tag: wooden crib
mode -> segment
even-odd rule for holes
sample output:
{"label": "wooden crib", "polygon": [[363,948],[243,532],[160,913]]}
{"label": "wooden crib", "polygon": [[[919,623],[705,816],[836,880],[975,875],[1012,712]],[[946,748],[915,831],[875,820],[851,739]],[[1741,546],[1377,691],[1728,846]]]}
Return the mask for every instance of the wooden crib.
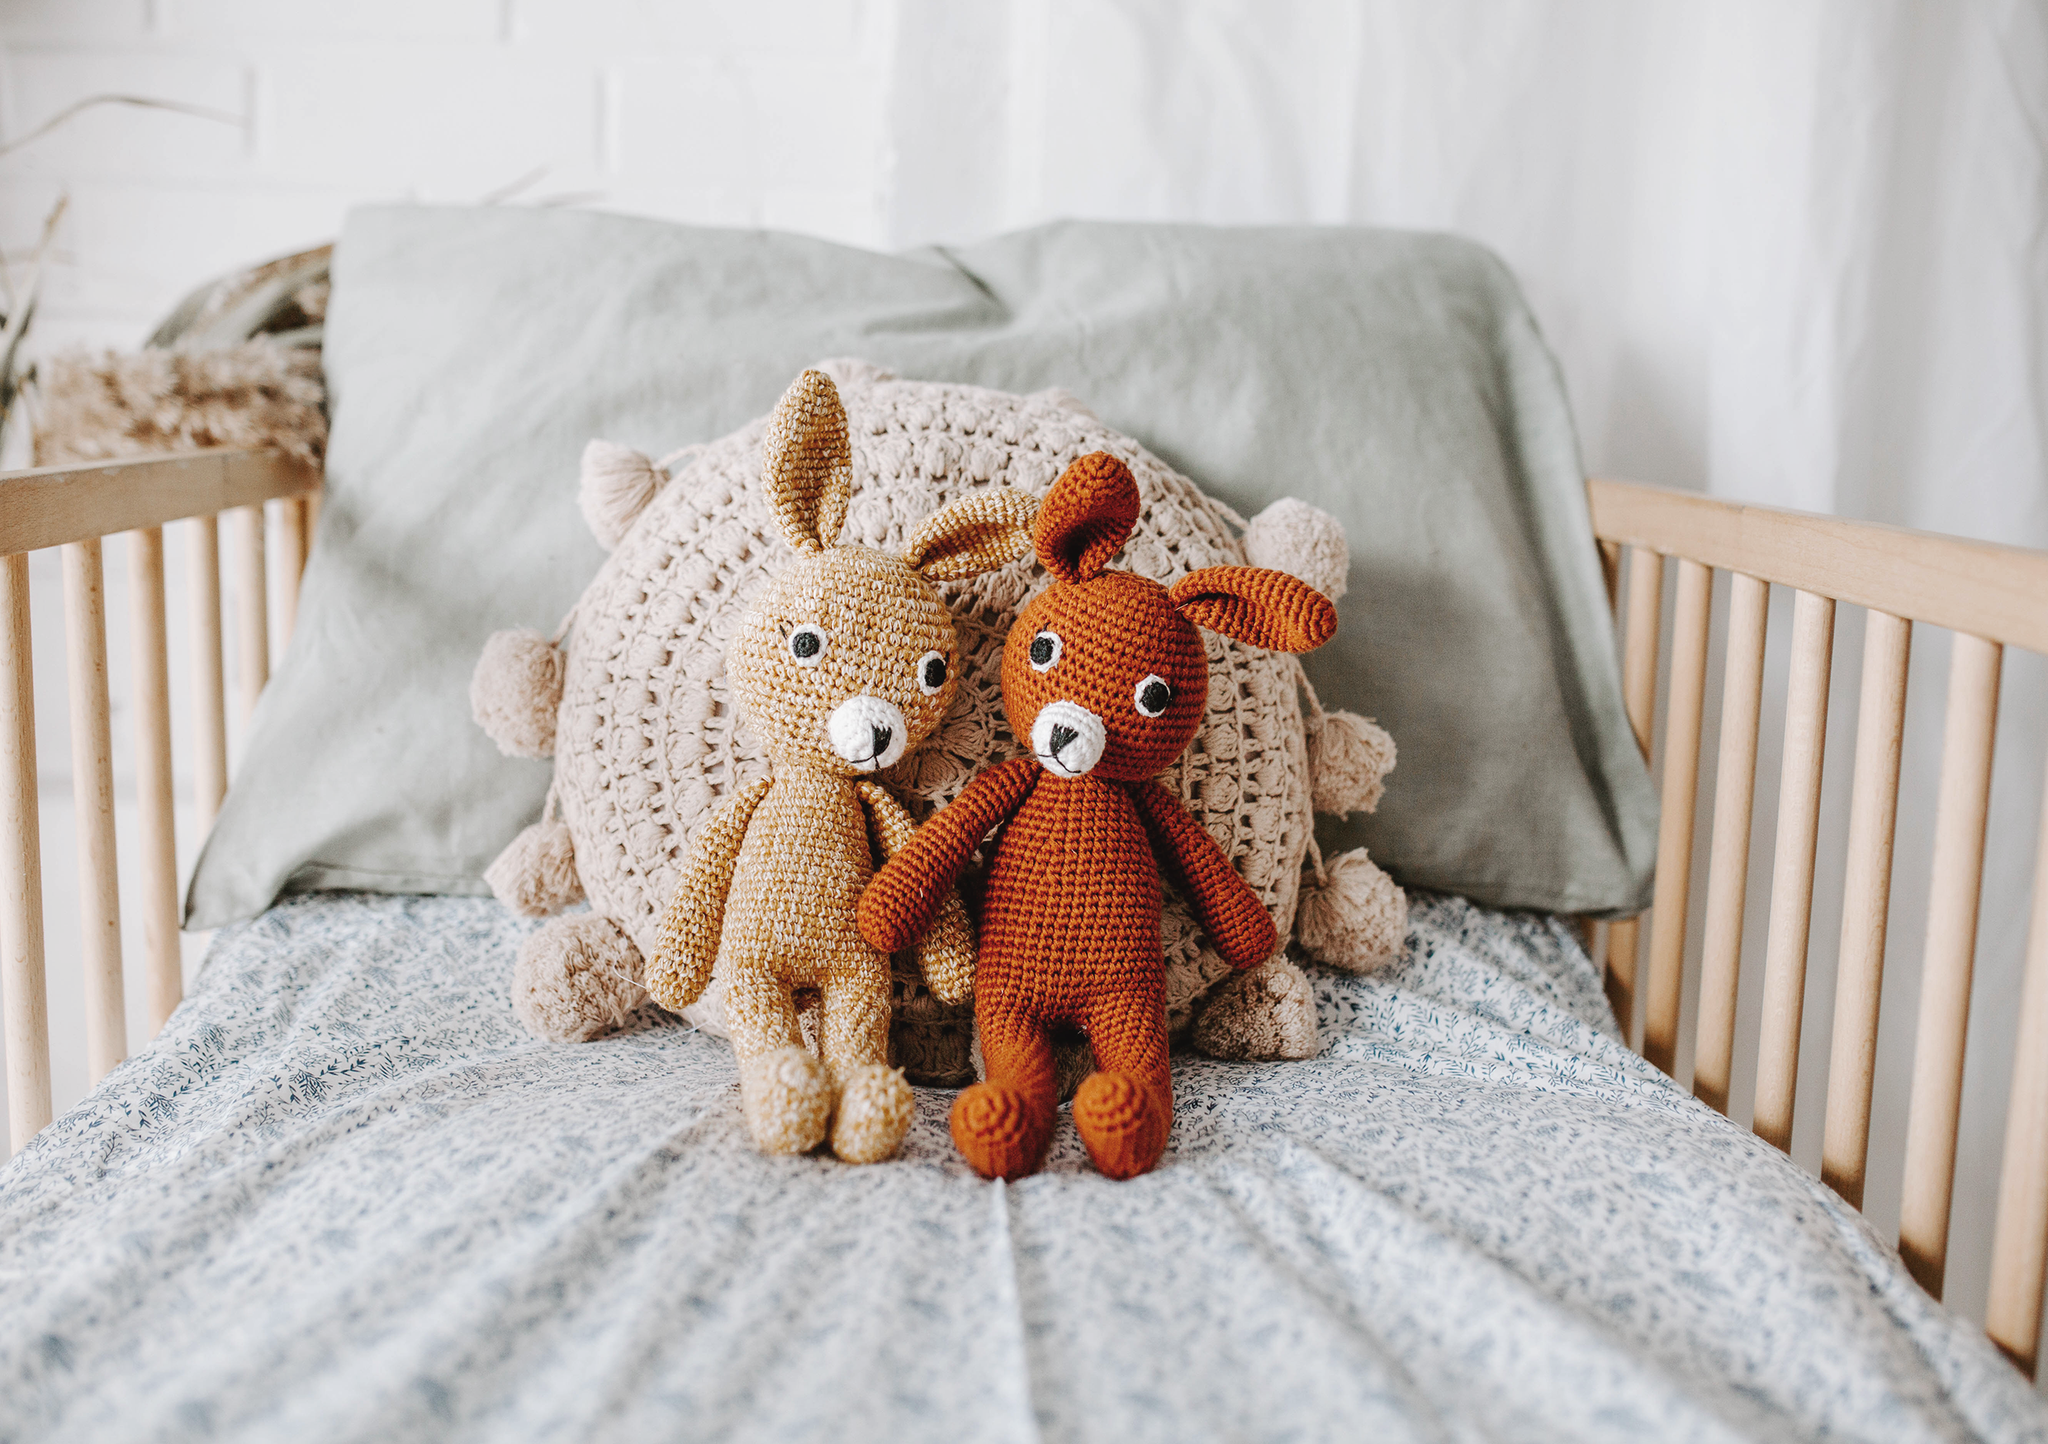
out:
{"label": "wooden crib", "polygon": [[[1945,1272],[2001,664],[2007,645],[2048,654],[2048,554],[1597,479],[1588,485],[1594,532],[1622,623],[1625,700],[1638,741],[1651,756],[1667,563],[1677,568],[1660,757],[1663,818],[1646,948],[1642,918],[1587,926],[1617,1014],[1632,1033],[1642,981],[1642,1053],[1668,1073],[1679,1056],[1714,571],[1731,573],[1693,1054],[1694,1093],[1725,1112],[1730,1092],[1771,583],[1794,589],[1789,686],[1769,911],[1754,1130],[1782,1150],[1790,1145],[1815,874],[1834,623],[1839,602],[1867,608],[1821,1174],[1851,1205],[1863,1205],[1910,646],[1915,622],[1954,631],[1906,1147],[1899,1250],[1917,1279],[1938,1296]],[[227,765],[219,520],[228,516],[238,595],[277,601],[236,608],[240,707],[251,707],[267,673],[271,627],[289,633],[321,477],[271,452],[214,451],[0,475],[0,1006],[4,1006],[12,1150],[51,1120],[27,552],[63,547],[69,697],[82,891],[88,1063],[95,1080],[126,1055],[101,539],[125,531],[130,559],[145,985],[151,1029],[162,1026],[182,995],[162,527],[179,521],[190,546],[194,801],[209,820],[225,792]],[[1993,1244],[1987,1331],[2018,1366],[2033,1373],[2048,1255],[2048,806],[2043,806]],[[268,587],[273,533],[284,586]]]}

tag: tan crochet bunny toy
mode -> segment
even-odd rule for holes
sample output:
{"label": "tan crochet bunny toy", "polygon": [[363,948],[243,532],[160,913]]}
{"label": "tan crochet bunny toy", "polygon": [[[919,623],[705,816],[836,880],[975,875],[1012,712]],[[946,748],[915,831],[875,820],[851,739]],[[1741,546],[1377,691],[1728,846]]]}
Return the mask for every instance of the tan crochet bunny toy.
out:
{"label": "tan crochet bunny toy", "polygon": [[[763,446],[765,486],[777,523],[797,557],[751,605],[725,659],[738,703],[769,755],[772,775],[738,790],[700,827],[663,921],[645,985],[657,1001],[678,1012],[697,1000],[717,967],[725,988],[726,1023],[739,1061],[743,1110],[756,1143],[766,1153],[804,1153],[825,1139],[848,1162],[875,1162],[894,1153],[914,1116],[910,1086],[888,1062],[889,960],[860,937],[854,908],[874,869],[871,838],[886,857],[907,844],[915,825],[902,803],[871,778],[931,735],[956,696],[961,653],[951,615],[933,586],[1008,564],[1029,551],[1035,499],[1004,487],[977,491],[939,510],[914,529],[901,557],[837,542],[854,488],[847,422],[836,387],[822,372],[807,371],[791,386],[772,415]],[[957,895],[950,897],[919,959],[928,985],[945,1002],[964,1000],[972,987],[973,931]],[[806,1047],[794,995],[800,989],[819,993],[818,1057]]]}

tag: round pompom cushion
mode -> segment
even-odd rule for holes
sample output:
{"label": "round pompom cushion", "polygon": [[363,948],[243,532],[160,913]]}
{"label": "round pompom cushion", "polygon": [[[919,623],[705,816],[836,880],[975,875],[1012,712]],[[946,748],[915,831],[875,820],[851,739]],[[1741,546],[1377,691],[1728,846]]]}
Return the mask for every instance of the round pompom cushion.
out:
{"label": "round pompom cushion", "polygon": [[[767,771],[766,759],[735,714],[724,671],[725,650],[758,586],[793,560],[767,508],[758,477],[765,418],[697,451],[644,509],[577,605],[570,632],[555,746],[557,807],[573,838],[576,867],[591,903],[650,957],[690,831],[724,796]],[[1072,461],[1098,449],[1119,455],[1135,473],[1145,510],[1116,564],[1167,584],[1200,567],[1245,561],[1227,513],[1136,442],[1109,429],[1060,391],[1023,397],[969,386],[898,380],[860,363],[829,363],[849,415],[856,489],[840,542],[899,552],[914,524],[975,488],[1010,485],[1041,496]],[[1211,673],[1205,727],[1163,780],[1204,824],[1269,910],[1281,938],[1290,936],[1311,823],[1308,767],[1296,661],[1204,632]],[[919,815],[952,799],[976,772],[1021,753],[1000,706],[999,659],[1012,619],[1050,577],[1032,558],[941,589],[963,642],[959,699],[937,735],[882,776]],[[960,1083],[969,1077],[972,1008],[938,1003],[904,958],[895,967],[897,1061],[917,1080]],[[1171,1027],[1184,1032],[1200,999],[1227,970],[1168,883],[1162,925]],[[688,1015],[701,1026],[723,1031],[717,982]],[[974,877],[962,886],[974,906]]]}

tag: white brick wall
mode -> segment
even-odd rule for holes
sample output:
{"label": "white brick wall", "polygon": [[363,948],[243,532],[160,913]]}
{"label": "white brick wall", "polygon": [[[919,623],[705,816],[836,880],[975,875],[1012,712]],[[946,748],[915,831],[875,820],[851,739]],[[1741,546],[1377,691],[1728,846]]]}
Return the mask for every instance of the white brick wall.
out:
{"label": "white brick wall", "polygon": [[105,92],[142,95],[223,112],[232,122],[110,105],[84,113],[0,161],[0,248],[18,260],[60,190],[73,198],[36,339],[39,351],[82,343],[133,345],[192,284],[233,267],[331,238],[351,204],[398,199],[472,201],[544,168],[521,200],[573,193],[608,207],[703,223],[784,226],[869,245],[888,241],[886,191],[893,7],[848,0],[657,4],[642,0],[289,0],[17,0],[0,8],[0,137],[17,139],[77,101]]}

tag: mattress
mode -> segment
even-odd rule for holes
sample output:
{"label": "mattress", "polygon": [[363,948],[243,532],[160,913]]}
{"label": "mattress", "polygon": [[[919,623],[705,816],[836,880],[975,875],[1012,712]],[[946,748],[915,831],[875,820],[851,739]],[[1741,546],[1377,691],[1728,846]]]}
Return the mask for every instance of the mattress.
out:
{"label": "mattress", "polygon": [[1177,1059],[1174,1143],[1158,1172],[1120,1185],[1093,1174],[1066,1119],[1045,1172],[1013,1185],[984,1182],[961,1165],[945,1132],[949,1093],[919,1090],[917,1123],[897,1161],[868,1167],[757,1155],[746,1142],[728,1046],[651,1013],[623,1035],[580,1047],[537,1044],[511,1018],[506,979],[524,924],[488,900],[320,895],[297,898],[219,934],[191,996],[160,1035],[0,1172],[0,1439],[460,1440],[643,1439],[2020,1439],[2048,1434],[2034,1394],[1976,1331],[1922,1294],[1859,1216],[1768,1146],[1698,1104],[1621,1044],[1589,961],[1557,922],[1417,893],[1404,960],[1378,977],[1313,975],[1325,1048],[1317,1060],[1263,1065]]}

